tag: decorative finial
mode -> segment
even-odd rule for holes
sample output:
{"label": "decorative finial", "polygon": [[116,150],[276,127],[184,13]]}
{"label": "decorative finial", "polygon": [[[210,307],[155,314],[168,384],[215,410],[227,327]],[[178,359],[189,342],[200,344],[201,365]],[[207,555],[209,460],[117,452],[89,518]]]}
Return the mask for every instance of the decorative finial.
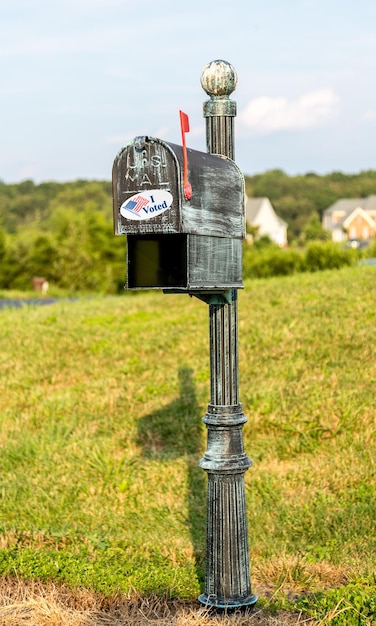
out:
{"label": "decorative finial", "polygon": [[206,65],[203,70],[201,76],[201,84],[203,89],[212,99],[223,98],[228,98],[233,91],[235,90],[237,82],[237,75],[236,71],[232,65],[226,61],[222,60],[215,60]]}

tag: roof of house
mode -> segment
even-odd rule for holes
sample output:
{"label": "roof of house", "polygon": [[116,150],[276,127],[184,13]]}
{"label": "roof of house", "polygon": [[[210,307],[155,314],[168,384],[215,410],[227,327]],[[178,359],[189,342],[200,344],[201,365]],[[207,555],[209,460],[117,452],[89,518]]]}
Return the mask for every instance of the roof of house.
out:
{"label": "roof of house", "polygon": [[354,209],[349,211],[344,215],[342,217],[334,226],[333,229],[340,229],[345,226],[346,226],[346,222],[348,222],[352,216],[354,218],[357,214],[358,213],[362,214],[364,219],[373,227],[374,227],[374,220],[369,216],[365,210],[358,206],[357,205]]}
{"label": "roof of house", "polygon": [[376,211],[376,195],[371,195],[364,198],[360,198],[342,199],[338,200],[323,212],[327,215],[337,211],[345,212],[347,214],[355,209],[359,207],[367,211],[373,210]]}
{"label": "roof of house", "polygon": [[364,208],[366,210],[372,210],[372,211],[376,210],[376,195],[370,195],[365,199],[366,201],[364,207],[361,208]]}
{"label": "roof of house", "polygon": [[247,198],[246,206],[246,210],[247,220],[251,221],[256,218],[257,215],[262,203],[264,200],[268,200],[268,198],[264,197],[259,197],[255,198],[251,197],[253,198]]}
{"label": "roof of house", "polygon": [[[275,211],[268,197],[253,197],[247,198],[246,207],[246,219],[251,223],[256,218],[262,204],[265,200],[268,201],[274,212]],[[281,226],[287,226],[287,222],[286,222],[276,214],[275,214],[277,219]]]}

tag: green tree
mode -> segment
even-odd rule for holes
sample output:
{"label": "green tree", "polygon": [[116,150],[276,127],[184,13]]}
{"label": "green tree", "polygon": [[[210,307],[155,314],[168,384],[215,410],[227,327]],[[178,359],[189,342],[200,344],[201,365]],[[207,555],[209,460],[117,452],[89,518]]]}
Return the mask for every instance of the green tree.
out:
{"label": "green tree", "polygon": [[55,280],[54,267],[58,253],[58,246],[56,241],[52,234],[48,233],[37,233],[29,248],[29,259],[28,263],[32,276],[44,276],[48,281]]}
{"label": "green tree", "polygon": [[324,230],[317,212],[313,212],[308,219],[303,229],[302,237],[303,241],[307,241],[320,240],[325,241],[331,239],[331,235],[329,231]]}
{"label": "green tree", "polygon": [[8,242],[1,264],[1,272],[0,283],[2,288],[9,289],[30,289],[32,276],[30,270],[28,262],[28,247],[24,240],[12,237]]}
{"label": "green tree", "polygon": [[6,253],[6,235],[4,229],[0,227],[0,265]]}
{"label": "green tree", "polygon": [[85,211],[78,213],[71,209],[69,210],[61,208],[56,211],[54,217],[54,232],[57,244],[57,253],[53,267],[54,280],[62,287],[75,291],[82,290],[93,291],[112,292],[120,290],[120,283],[124,284],[125,266],[125,238],[115,238],[112,231],[112,227],[102,214],[87,207]]}

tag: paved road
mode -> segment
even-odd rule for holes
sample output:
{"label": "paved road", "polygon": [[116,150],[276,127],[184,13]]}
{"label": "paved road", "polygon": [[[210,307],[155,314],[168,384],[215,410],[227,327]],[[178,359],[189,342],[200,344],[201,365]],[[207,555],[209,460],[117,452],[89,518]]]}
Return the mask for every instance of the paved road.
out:
{"label": "paved road", "polygon": [[58,301],[56,298],[32,298],[28,299],[0,299],[0,309],[13,308],[21,308],[27,306],[45,305],[52,304]]}

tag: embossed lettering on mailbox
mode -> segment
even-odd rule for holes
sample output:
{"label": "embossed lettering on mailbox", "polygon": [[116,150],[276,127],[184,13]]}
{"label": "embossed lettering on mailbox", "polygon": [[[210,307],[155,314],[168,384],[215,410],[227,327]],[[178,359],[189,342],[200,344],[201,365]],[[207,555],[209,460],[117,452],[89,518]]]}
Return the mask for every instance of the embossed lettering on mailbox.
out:
{"label": "embossed lettering on mailbox", "polygon": [[119,154],[115,160],[114,167],[114,214],[115,230],[116,234],[145,233],[170,233],[179,232],[177,163],[174,154],[160,141],[144,137],[140,137],[128,144]]}

